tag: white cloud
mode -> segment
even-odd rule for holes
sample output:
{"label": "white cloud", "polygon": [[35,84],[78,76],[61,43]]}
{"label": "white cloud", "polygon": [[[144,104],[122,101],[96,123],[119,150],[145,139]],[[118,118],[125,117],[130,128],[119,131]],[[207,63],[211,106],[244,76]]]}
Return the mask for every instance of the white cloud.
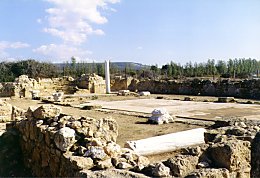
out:
{"label": "white cloud", "polygon": [[0,57],[9,57],[9,55],[6,51],[6,50],[11,49],[27,48],[31,46],[30,45],[26,43],[18,42],[1,41],[0,41]]}
{"label": "white cloud", "polygon": [[142,50],[144,48],[142,46],[138,46],[137,49],[138,50]]}
{"label": "white cloud", "polygon": [[37,21],[37,23],[41,24],[42,23],[42,19],[38,18]]}
{"label": "white cloud", "polygon": [[[91,54],[92,53],[91,51],[87,51],[79,48],[68,46],[63,44],[59,45],[55,44],[52,44],[48,45],[43,45],[38,48],[33,50],[33,52],[44,55],[44,56],[49,57],[52,59],[62,60],[66,61],[70,60],[71,57],[74,56],[78,59],[83,59],[81,60],[88,58],[87,56]],[[62,62],[60,61],[51,61],[54,62]]]}
{"label": "white cloud", "polygon": [[108,4],[114,4],[120,2],[120,0],[76,0],[78,1],[72,0],[45,0],[55,6],[53,8],[45,9],[48,14],[47,18],[49,26],[44,28],[44,32],[48,33],[52,35],[60,38],[66,43],[80,44],[86,41],[88,36],[93,34],[98,35],[102,35],[105,33],[100,29],[94,29],[90,24],[103,24],[108,21],[106,17],[101,14],[101,11],[108,9]]}
{"label": "white cloud", "polygon": [[30,46],[29,44],[20,42],[12,42],[4,41],[0,41],[0,50],[11,49],[26,48]]}

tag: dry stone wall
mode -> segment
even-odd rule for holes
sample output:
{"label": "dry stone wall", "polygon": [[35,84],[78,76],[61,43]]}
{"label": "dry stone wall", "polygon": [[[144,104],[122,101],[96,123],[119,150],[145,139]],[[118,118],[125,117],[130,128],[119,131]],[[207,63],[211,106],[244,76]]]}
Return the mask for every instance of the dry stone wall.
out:
{"label": "dry stone wall", "polygon": [[215,82],[208,80],[202,80],[196,79],[183,81],[171,80],[150,80],[152,79],[141,80],[133,79],[128,87],[129,90],[134,91],[150,91],[151,93],[164,94],[172,94],[195,95],[219,96],[230,96],[243,98],[260,99],[260,80],[250,80],[232,81],[227,79]]}
{"label": "dry stone wall", "polygon": [[[92,118],[84,117],[76,118],[62,114],[61,109],[52,105],[44,105],[35,109],[29,108],[26,114],[27,119],[17,122],[14,127],[20,132],[20,143],[24,158],[24,162],[27,167],[31,169],[34,176],[49,177],[49,176],[56,177],[71,177],[104,174],[99,172],[91,172],[88,170],[102,170],[115,168],[124,169],[129,169],[135,167],[141,169],[150,163],[147,158],[135,154],[132,150],[120,147],[116,142],[118,131],[118,126],[114,119],[108,118],[104,118],[97,120]],[[115,171],[111,175],[121,174]]]}

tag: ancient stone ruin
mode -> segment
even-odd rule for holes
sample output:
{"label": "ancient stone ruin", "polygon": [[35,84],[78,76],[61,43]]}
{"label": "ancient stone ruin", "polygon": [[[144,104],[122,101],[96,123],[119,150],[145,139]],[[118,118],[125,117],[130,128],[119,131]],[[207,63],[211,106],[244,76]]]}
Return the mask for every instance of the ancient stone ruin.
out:
{"label": "ancient stone ruin", "polygon": [[[217,121],[205,132],[204,137],[205,143],[180,149],[175,156],[169,158],[164,161],[150,163],[149,159],[136,153],[132,150],[127,148],[121,148],[116,142],[118,134],[118,124],[111,118],[107,118],[95,119],[87,117],[75,117],[63,114],[59,107],[52,105],[43,105],[37,108],[29,107],[27,111],[15,108],[1,100],[2,109],[1,114],[7,119],[2,119],[2,122],[9,121],[7,132],[4,135],[11,132],[13,137],[17,139],[16,143],[21,152],[17,152],[21,157],[26,168],[30,171],[33,176],[48,177],[137,177],[221,177],[259,177],[259,154],[259,132],[260,130],[259,123],[255,121],[239,120],[229,120]],[[1,167],[0,171],[4,171],[5,167]],[[8,161],[8,157],[2,159]]]}
{"label": "ancient stone ruin", "polygon": [[76,85],[81,89],[86,89],[90,92],[88,93],[105,93],[106,91],[106,87],[105,80],[101,77],[94,73],[92,74],[84,74],[76,80]]}
{"label": "ancient stone ruin", "polygon": [[17,78],[14,82],[0,83],[0,97],[17,97],[38,99],[43,96],[49,96],[53,94],[53,93],[62,92],[65,94],[74,94],[75,92],[87,94],[85,93],[101,93],[101,94],[105,93],[105,80],[101,77],[95,74],[88,75],[84,74],[75,80],[74,78],[65,76],[60,78],[54,78],[34,79],[30,78],[26,75],[22,75]]}

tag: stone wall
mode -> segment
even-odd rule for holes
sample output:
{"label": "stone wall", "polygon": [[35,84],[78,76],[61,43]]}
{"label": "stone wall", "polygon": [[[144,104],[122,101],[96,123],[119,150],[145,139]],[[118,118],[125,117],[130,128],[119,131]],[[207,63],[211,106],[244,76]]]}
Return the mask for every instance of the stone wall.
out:
{"label": "stone wall", "polygon": [[127,90],[133,79],[132,77],[123,78],[119,77],[114,78],[116,79],[111,80],[111,89],[112,91]]}
{"label": "stone wall", "polygon": [[223,80],[215,82],[208,80],[200,80],[198,79],[182,81],[183,82],[172,80],[151,80],[149,79],[145,80],[141,80],[133,79],[128,87],[129,90],[134,91],[150,91],[151,93],[164,94],[173,94],[194,95],[217,96],[230,96],[243,98],[260,99],[260,80],[250,80],[232,81],[228,79]]}
{"label": "stone wall", "polygon": [[[131,168],[135,166],[144,167],[143,164],[147,162],[146,158],[135,155],[130,149],[122,148],[116,143],[118,132],[118,125],[112,118],[103,118],[98,120],[86,117],[76,118],[62,114],[60,109],[52,105],[44,105],[35,109],[29,108],[26,114],[27,119],[17,122],[14,127],[19,131],[20,139],[20,143],[26,167],[30,168],[33,176],[48,177],[69,177],[94,175],[95,173],[89,170],[102,170],[116,167],[122,169],[127,168]],[[114,173],[111,175],[117,175]]]}
{"label": "stone wall", "polygon": [[67,94],[71,94],[75,92],[76,90],[75,91],[74,79],[71,77],[67,77],[67,76],[59,78],[55,78],[49,79],[51,78],[40,79],[40,78],[36,80],[31,78],[29,78],[25,75],[22,75],[15,79],[15,80],[12,84],[11,82],[5,83],[0,83],[0,97],[22,97],[31,98],[31,91],[34,90],[39,90],[40,94],[40,96],[47,96],[57,91],[62,91]]}

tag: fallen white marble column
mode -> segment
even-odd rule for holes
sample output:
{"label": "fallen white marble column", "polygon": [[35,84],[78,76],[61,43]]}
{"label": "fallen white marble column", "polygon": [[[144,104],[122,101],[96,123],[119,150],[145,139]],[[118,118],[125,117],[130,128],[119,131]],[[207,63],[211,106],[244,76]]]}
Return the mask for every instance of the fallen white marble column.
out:
{"label": "fallen white marble column", "polygon": [[169,152],[185,147],[204,143],[204,132],[206,132],[206,129],[202,128],[196,128],[198,129],[194,129],[175,133],[152,137],[135,141],[127,141],[125,145],[126,148],[128,148],[132,149],[136,153],[140,155],[150,155],[162,153]]}

